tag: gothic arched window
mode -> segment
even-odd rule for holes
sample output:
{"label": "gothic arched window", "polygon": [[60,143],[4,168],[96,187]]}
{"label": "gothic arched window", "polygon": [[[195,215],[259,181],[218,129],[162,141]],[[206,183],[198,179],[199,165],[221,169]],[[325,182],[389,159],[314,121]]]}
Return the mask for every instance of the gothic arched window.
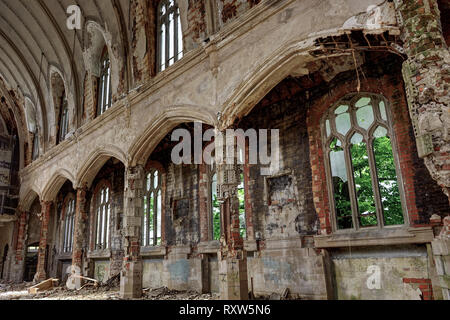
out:
{"label": "gothic arched window", "polygon": [[322,120],[323,143],[330,201],[330,207],[333,217],[332,221],[334,230],[351,229],[357,230],[362,228],[401,225],[405,223],[401,200],[401,187],[397,173],[397,161],[393,152],[394,145],[387,101],[379,95],[369,94],[352,94],[345,97],[327,111]]}
{"label": "gothic arched window", "polygon": [[162,71],[183,57],[183,42],[180,12],[177,4],[175,0],[163,0],[159,2],[158,11],[158,28],[157,26],[158,34],[158,71]]}
{"label": "gothic arched window", "polygon": [[154,168],[152,168],[147,172],[144,189],[142,225],[142,246],[154,246],[161,245],[161,222],[163,205],[162,202],[162,177],[161,172]]}
{"label": "gothic arched window", "polygon": [[108,248],[110,242],[109,238],[110,230],[111,206],[111,192],[109,187],[105,183],[98,190],[95,196],[96,205],[95,208],[96,212],[95,221],[95,249],[100,250]]}
{"label": "gothic arched window", "polygon": [[64,219],[63,240],[63,252],[68,253],[72,252],[73,244],[74,224],[75,218],[74,220],[75,214],[75,200],[73,195],[69,195],[64,203],[63,212]]}
{"label": "gothic arched window", "polygon": [[107,111],[111,106],[111,74],[110,59],[109,59],[107,47],[105,47],[102,54],[100,62],[100,75],[98,87],[98,99],[97,114],[100,115]]}

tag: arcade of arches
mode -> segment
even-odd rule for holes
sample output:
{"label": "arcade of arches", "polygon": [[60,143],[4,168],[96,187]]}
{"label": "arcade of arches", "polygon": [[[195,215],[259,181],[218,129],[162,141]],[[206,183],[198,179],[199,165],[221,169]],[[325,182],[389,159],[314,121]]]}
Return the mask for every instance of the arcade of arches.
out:
{"label": "arcade of arches", "polygon": [[[9,282],[40,281],[53,277],[80,287],[83,283],[73,273],[104,282],[120,273],[121,298],[140,298],[144,287],[219,293],[222,299],[242,299],[286,292],[299,299],[450,299],[450,64],[448,16],[450,5],[446,0],[347,0],[343,1],[291,0],[130,0],[77,0],[82,13],[80,30],[68,30],[61,0],[0,0],[0,278]],[[197,129],[216,129],[215,148],[225,148],[216,138],[228,129],[242,129],[248,137],[252,129],[278,130],[278,148],[269,147],[269,152],[278,152],[278,166],[249,162],[255,149],[247,139],[234,166],[206,161],[176,164],[170,156],[178,142],[172,139],[173,130],[181,129],[195,136]],[[367,279],[375,272],[381,276],[372,283]],[[210,148],[211,139],[198,148]]]}

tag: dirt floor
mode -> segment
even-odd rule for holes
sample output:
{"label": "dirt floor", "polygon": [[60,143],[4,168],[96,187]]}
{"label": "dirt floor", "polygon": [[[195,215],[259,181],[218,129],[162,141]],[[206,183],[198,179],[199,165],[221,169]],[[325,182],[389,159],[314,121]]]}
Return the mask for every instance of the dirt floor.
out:
{"label": "dirt floor", "polygon": [[[118,283],[111,285],[102,285],[95,288],[91,285],[80,290],[69,290],[63,285],[50,290],[35,294],[29,294],[27,289],[33,286],[33,283],[26,283],[16,284],[4,282],[0,282],[0,300],[120,300]],[[170,290],[166,288],[152,289],[154,290],[144,289],[142,300],[216,300],[220,297],[215,294],[199,294],[194,292]]]}

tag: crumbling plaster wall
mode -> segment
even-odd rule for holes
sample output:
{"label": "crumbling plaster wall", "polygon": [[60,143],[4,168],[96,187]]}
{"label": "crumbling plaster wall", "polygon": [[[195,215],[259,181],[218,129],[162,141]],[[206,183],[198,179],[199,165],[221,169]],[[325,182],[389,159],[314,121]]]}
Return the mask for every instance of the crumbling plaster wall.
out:
{"label": "crumbling plaster wall", "polygon": [[[421,296],[427,300],[431,300],[432,292],[430,275],[432,266],[425,245],[415,245],[413,246],[400,246],[361,248],[356,247],[339,249],[330,252],[334,271],[335,281],[336,298],[342,300],[421,300]],[[379,270],[380,280],[380,287],[375,287],[370,278],[374,275],[375,270]],[[379,269],[368,269],[372,266]]]}
{"label": "crumbling plaster wall", "polygon": [[418,150],[420,157],[424,158],[425,164],[433,177],[443,189],[450,198],[450,158],[449,154],[450,138],[449,130],[450,124],[450,97],[449,92],[450,66],[450,52],[444,38],[437,0],[412,1],[408,0],[401,1],[395,0],[395,4],[398,12],[399,24],[403,29],[402,37],[404,44],[404,49],[409,59],[403,64],[403,71],[408,98],[408,103],[418,145]]}
{"label": "crumbling plaster wall", "polygon": [[[80,176],[80,172],[92,159],[94,154],[110,154],[122,159],[126,165],[145,160],[137,158],[138,144],[147,141],[142,137],[152,137],[152,143],[163,137],[170,129],[160,130],[164,123],[169,124],[191,120],[200,120],[210,124],[215,124],[217,113],[232,100],[240,99],[242,84],[261,83],[257,76],[262,65],[271,66],[274,73],[286,74],[287,70],[279,70],[278,59],[272,54],[276,49],[287,52],[299,52],[313,46],[311,41],[300,42],[311,33],[326,29],[339,28],[351,16],[366,9],[373,1],[350,1],[348,8],[336,16],[335,12],[329,13],[330,19],[326,19],[319,25],[312,22],[313,17],[322,16],[324,9],[330,5],[326,0],[312,5],[312,1],[286,1],[265,8],[258,16],[260,20],[251,31],[241,28],[233,29],[241,36],[219,40],[209,55],[203,56],[204,50],[209,47],[194,49],[190,56],[184,58],[186,63],[177,64],[162,74],[156,76],[151,86],[146,85],[137,92],[131,92],[126,100],[117,101],[109,112],[89,122],[72,137],[60,145],[47,152],[46,156],[36,161],[22,172],[23,183],[20,190],[23,198],[33,187],[39,195],[58,170],[65,169],[77,180]],[[312,59],[306,53],[304,58],[299,57],[299,63],[303,59]],[[251,98],[255,104],[259,98],[257,95]],[[290,45],[295,42],[299,47]],[[80,181],[73,181],[76,186]]]}
{"label": "crumbling plaster wall", "polygon": [[[311,60],[311,56],[301,51],[314,48],[312,39],[321,31],[329,29],[335,32],[353,16],[365,11],[374,1],[288,1],[267,8],[250,32],[246,29],[233,30],[238,35],[195,49],[185,58],[186,64],[176,64],[162,75],[157,75],[151,84],[146,84],[138,91],[130,93],[127,99],[118,101],[110,112],[88,123],[76,136],[47,154],[45,158],[33,164],[23,174],[22,194],[26,194],[33,184],[42,189],[36,190],[39,194],[57,173],[57,168],[63,167],[75,177],[75,186],[80,182],[81,174],[88,164],[95,161],[97,154],[112,155],[124,160],[124,166],[145,162],[145,157],[139,157],[135,147],[144,141],[155,145],[177,123],[195,120],[202,120],[212,125],[217,124],[216,116],[218,112],[223,111],[224,124],[232,122],[239,112],[241,116],[269,91],[273,84],[262,77],[270,75],[283,78],[290,73],[298,71],[303,62]],[[322,297],[326,295],[322,269],[324,264],[322,256],[305,246],[297,239],[287,245],[298,244],[299,249],[283,249],[279,254],[280,242],[274,247],[269,241],[265,246],[274,250],[266,250],[259,256],[249,259],[249,264],[259,271],[253,274],[250,269],[249,277],[263,277],[256,282],[263,285],[256,288],[257,292],[264,293],[267,287],[282,289],[292,282],[294,290],[302,297]],[[189,253],[174,251],[168,261],[146,259],[144,269],[153,270],[149,263],[155,264],[154,270],[163,270],[163,275],[156,279],[155,272],[143,273],[146,283],[168,284],[175,288],[183,288],[188,282],[191,287],[200,288],[200,259],[188,259]],[[184,228],[182,233],[175,233],[174,244],[183,245],[197,241],[195,232],[186,234]],[[299,231],[316,232],[313,214],[307,216]],[[273,269],[284,260],[288,261],[287,268],[299,270],[299,274],[291,274],[288,269],[278,268],[282,274],[273,275]],[[245,82],[249,86],[262,84],[261,92],[254,94],[243,89]],[[297,56],[294,63],[279,64],[278,57]],[[189,175],[190,182],[195,182],[195,174]],[[187,167],[182,169],[193,172],[194,168]],[[96,263],[99,267],[103,264],[99,259]],[[301,204],[309,205],[306,200]],[[287,152],[285,158],[291,158]],[[289,236],[295,232],[290,230]]]}

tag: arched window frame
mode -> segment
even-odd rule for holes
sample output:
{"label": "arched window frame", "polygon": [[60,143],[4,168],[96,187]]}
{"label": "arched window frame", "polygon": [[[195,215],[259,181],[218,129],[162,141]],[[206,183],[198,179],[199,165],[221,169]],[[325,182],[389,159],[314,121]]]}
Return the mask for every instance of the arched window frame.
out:
{"label": "arched window frame", "polygon": [[[362,92],[348,94],[342,98],[328,109],[323,116],[321,121],[322,145],[323,149],[330,209],[332,231],[336,233],[354,231],[373,229],[392,228],[407,226],[409,221],[405,199],[402,179],[394,132],[392,125],[392,119],[390,105],[387,99],[380,95],[372,93]],[[397,184],[399,193],[403,218],[403,224],[384,226],[384,213],[380,194],[378,176],[373,148],[374,132],[381,127],[388,131],[386,136],[390,139],[397,180]],[[374,194],[374,202],[376,210],[377,225],[368,227],[361,227],[359,219],[358,204],[355,188],[354,176],[350,151],[351,141],[355,133],[362,135],[366,146],[372,186]],[[330,158],[330,144],[335,137],[341,142],[345,157],[346,172],[349,183],[349,191],[351,206],[352,228],[339,229],[337,225],[337,216],[335,203],[334,186],[331,178],[332,172]],[[370,98],[372,102],[372,108],[374,116],[374,120],[367,130],[359,126],[355,116],[356,110],[355,104],[364,97]],[[340,105],[348,105],[350,114],[351,127],[345,135],[338,133],[334,121],[327,124],[327,120],[330,120],[330,116]],[[385,110],[383,117],[380,106],[383,102]]]}
{"label": "arched window frame", "polygon": [[[162,168],[159,164],[149,164],[146,169],[145,179],[143,189],[142,223],[141,234],[141,246],[146,247],[153,247],[162,245],[163,238],[162,233],[164,210],[164,196],[163,192],[164,178],[164,172]],[[149,209],[153,203],[153,215],[151,218]]]}
{"label": "arched window frame", "polygon": [[[176,0],[163,0],[159,2],[157,14],[157,68],[159,72],[164,70],[183,57],[183,36],[179,9]],[[172,32],[166,32],[173,27]]]}
{"label": "arched window frame", "polygon": [[93,238],[93,246],[94,250],[104,250],[110,248],[111,219],[112,215],[112,200],[111,187],[109,183],[102,181],[97,185],[95,194],[94,195],[94,219],[93,223],[94,227]]}
{"label": "arched window frame", "polygon": [[111,73],[111,65],[110,61],[107,47],[105,46],[102,53],[100,61],[100,74],[98,84],[98,90],[97,113],[98,116],[104,113],[111,107],[112,103],[111,98],[112,100]]}
{"label": "arched window frame", "polygon": [[75,204],[76,206],[75,198],[73,194],[68,194],[66,198],[63,203],[62,211],[63,223],[63,232],[62,253],[71,253],[73,248],[74,223],[75,221]]}

